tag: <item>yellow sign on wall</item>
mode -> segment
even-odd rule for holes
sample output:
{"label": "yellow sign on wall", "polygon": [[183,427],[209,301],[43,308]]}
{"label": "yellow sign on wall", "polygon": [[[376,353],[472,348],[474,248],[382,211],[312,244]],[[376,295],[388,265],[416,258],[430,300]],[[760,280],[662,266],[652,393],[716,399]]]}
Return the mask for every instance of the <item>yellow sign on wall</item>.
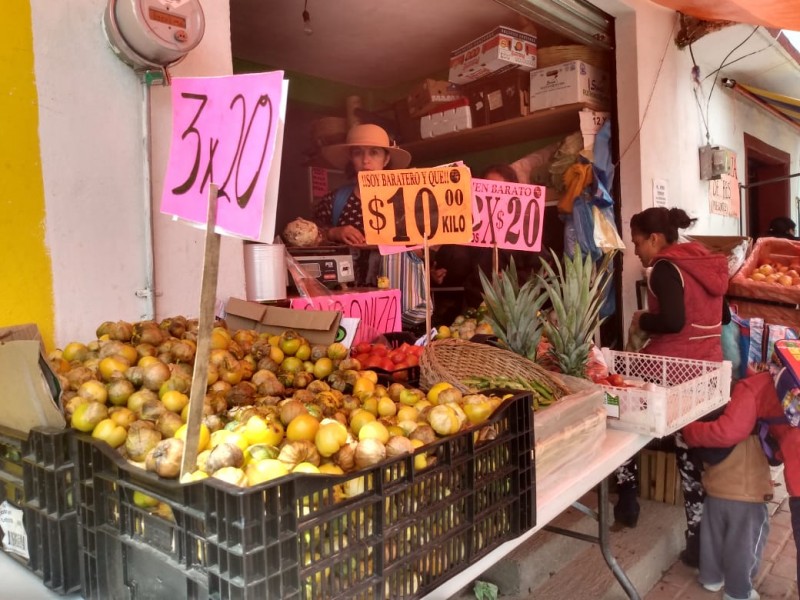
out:
{"label": "yellow sign on wall", "polygon": [[382,245],[414,245],[423,243],[426,235],[430,244],[454,244],[470,242],[472,238],[472,206],[471,175],[468,167],[438,167],[426,169],[414,169],[362,172],[358,174],[365,234],[367,244]]}

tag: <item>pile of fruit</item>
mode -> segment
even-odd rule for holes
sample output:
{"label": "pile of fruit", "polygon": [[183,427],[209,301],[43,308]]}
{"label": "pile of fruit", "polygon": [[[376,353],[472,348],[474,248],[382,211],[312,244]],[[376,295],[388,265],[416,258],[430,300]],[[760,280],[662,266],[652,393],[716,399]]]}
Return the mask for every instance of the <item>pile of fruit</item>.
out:
{"label": "pile of fruit", "polygon": [[759,266],[755,268],[748,277],[749,280],[779,285],[787,287],[795,286],[800,288],[800,259],[794,258],[789,261],[788,257],[784,260],[772,257],[767,257],[759,260]]}
{"label": "pile of fruit", "polygon": [[[239,486],[255,485],[292,473],[342,474],[371,466],[396,455],[413,452],[435,440],[484,423],[504,399],[482,394],[464,395],[448,383],[435,384],[427,393],[401,384],[379,385],[376,372],[364,369],[358,358],[347,358],[348,351],[342,344],[312,345],[292,330],[276,336],[244,329],[231,333],[221,324],[213,329],[196,470],[185,476],[188,482],[211,476]],[[160,322],[106,322],[97,329],[97,339],[86,344],[75,341],[50,355],[50,362],[63,384],[62,403],[70,426],[106,442],[134,464],[166,478],[178,478],[183,453],[198,322],[178,317]],[[417,358],[415,346],[387,352],[384,358],[396,368]],[[433,457],[419,451],[414,458],[417,468],[428,467]],[[369,365],[375,347],[360,354]]]}
{"label": "pile of fruit", "polygon": [[364,342],[352,347],[351,354],[360,364],[362,368],[371,369],[379,369],[392,374],[395,381],[407,381],[409,373],[411,368],[418,366],[419,358],[423,351],[424,347],[404,343],[393,349],[382,343],[370,343]]}
{"label": "pile of fruit", "polygon": [[469,308],[463,314],[456,317],[450,326],[443,325],[438,328],[435,339],[446,339],[448,338],[469,340],[477,334],[493,334],[493,329],[491,325],[484,320],[487,310],[485,304],[481,304],[479,308]]}

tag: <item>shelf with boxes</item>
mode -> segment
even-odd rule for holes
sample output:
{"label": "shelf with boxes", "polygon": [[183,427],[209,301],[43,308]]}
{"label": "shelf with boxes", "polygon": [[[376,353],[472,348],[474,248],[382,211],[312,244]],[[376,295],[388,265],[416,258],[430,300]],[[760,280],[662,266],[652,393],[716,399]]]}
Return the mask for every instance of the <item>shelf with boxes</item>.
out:
{"label": "shelf with boxes", "polygon": [[479,127],[449,133],[428,139],[411,142],[400,145],[410,152],[417,162],[424,162],[455,154],[479,151],[573,132],[580,129],[579,111],[590,107],[584,103],[574,103],[534,112],[525,116],[518,117]]}

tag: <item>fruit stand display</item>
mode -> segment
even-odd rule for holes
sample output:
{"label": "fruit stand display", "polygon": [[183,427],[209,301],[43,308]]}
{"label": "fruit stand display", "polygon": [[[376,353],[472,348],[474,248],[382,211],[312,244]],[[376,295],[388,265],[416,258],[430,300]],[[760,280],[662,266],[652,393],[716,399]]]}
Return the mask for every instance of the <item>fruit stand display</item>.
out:
{"label": "fruit stand display", "polygon": [[[535,486],[531,394],[487,391],[466,395],[448,382],[436,382],[425,392],[398,382],[382,385],[376,373],[366,369],[339,344],[312,345],[290,330],[278,336],[246,330],[230,332],[221,325],[212,330],[208,389],[204,401],[197,469],[177,482],[186,433],[196,322],[176,317],[157,323],[104,322],[92,343],[74,342],[49,357],[63,384],[62,402],[71,427],[79,432],[73,441],[78,503],[82,591],[86,597],[114,597],[134,588],[147,597],[151,585],[189,597],[291,598],[373,597],[383,589],[390,596],[416,596],[434,587],[504,541],[520,535],[535,523]],[[400,345],[393,351],[403,355],[397,366],[420,351]]]}
{"label": "fruit stand display", "polygon": [[760,238],[755,244],[750,254],[740,269],[730,281],[728,292],[730,302],[737,308],[738,314],[744,317],[759,317],[770,323],[796,327],[800,327],[800,317],[797,308],[800,303],[800,241],[775,238]]}

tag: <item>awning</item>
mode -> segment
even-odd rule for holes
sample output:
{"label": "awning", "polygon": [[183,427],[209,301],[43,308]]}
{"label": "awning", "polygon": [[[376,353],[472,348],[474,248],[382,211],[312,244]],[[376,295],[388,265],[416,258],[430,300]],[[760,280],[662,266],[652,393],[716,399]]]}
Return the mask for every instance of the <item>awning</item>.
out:
{"label": "awning", "polygon": [[800,99],[793,98],[751,86],[739,83],[733,80],[725,79],[723,84],[742,94],[757,103],[761,105],[774,114],[800,128]]}
{"label": "awning", "polygon": [[652,0],[656,3],[682,13],[705,20],[717,20],[758,25],[776,29],[785,29],[793,31],[800,31],[800,1],[796,0]]}

